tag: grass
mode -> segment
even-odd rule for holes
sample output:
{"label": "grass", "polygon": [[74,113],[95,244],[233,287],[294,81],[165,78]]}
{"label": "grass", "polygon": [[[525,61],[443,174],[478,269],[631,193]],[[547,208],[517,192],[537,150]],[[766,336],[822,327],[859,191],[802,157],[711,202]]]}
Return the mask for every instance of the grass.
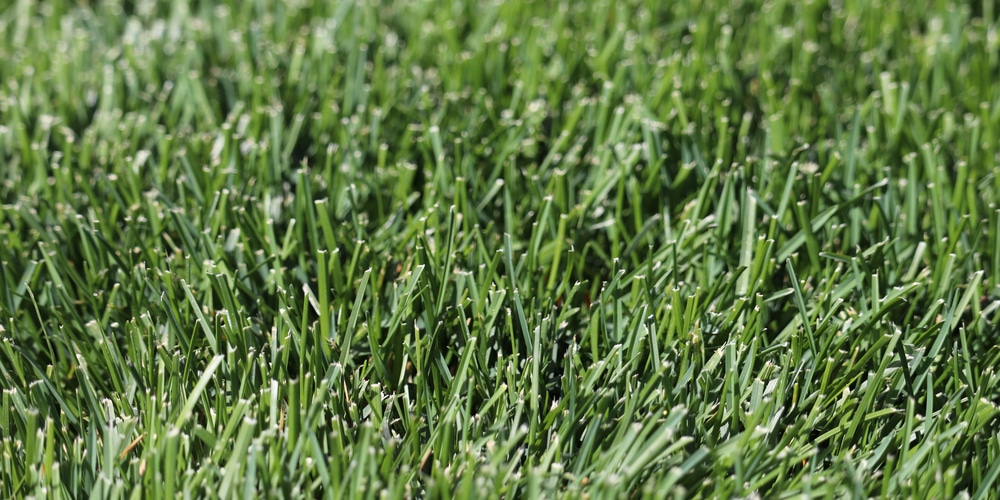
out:
{"label": "grass", "polygon": [[1000,111],[998,9],[993,0],[919,2],[834,0],[406,2],[15,0],[0,6],[0,497],[506,497],[836,497],[995,498],[1000,488],[1000,329]]}

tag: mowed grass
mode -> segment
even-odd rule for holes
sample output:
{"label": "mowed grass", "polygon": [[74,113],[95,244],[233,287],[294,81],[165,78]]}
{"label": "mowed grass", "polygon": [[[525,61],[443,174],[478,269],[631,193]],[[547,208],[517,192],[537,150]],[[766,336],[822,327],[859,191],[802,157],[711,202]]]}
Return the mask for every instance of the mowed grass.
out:
{"label": "mowed grass", "polygon": [[1000,43],[996,2],[872,0],[536,1],[10,0],[0,13],[0,497],[93,498],[253,497],[464,498],[997,497],[1000,471],[1000,288]]}

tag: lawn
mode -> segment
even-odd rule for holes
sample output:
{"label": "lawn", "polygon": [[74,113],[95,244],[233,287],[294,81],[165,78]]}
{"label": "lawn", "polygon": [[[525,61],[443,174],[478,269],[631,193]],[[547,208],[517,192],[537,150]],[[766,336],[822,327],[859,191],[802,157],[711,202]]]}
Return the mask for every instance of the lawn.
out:
{"label": "lawn", "polygon": [[296,497],[375,498],[747,498],[822,497],[996,498],[1000,487],[1000,60],[1000,5],[993,1],[813,0],[593,0],[340,0],[6,0],[0,14],[0,497],[54,498]]}

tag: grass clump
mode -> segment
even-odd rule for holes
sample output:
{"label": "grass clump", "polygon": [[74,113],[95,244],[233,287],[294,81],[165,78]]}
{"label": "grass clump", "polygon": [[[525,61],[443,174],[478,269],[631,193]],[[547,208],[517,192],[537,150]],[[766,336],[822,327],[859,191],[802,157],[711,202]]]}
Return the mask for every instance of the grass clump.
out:
{"label": "grass clump", "polygon": [[348,496],[353,497],[648,497],[821,496],[994,497],[1000,473],[997,274],[1000,270],[1000,108],[998,20],[994,2],[804,1],[611,2],[117,1],[17,0],[0,9],[0,497]]}

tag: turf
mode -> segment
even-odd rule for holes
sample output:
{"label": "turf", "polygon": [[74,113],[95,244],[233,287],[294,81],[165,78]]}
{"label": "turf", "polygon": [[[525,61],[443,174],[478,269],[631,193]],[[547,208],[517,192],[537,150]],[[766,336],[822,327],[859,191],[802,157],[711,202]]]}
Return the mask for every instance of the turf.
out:
{"label": "turf", "polygon": [[235,497],[622,498],[840,497],[995,498],[1000,486],[1000,333],[1000,177],[1000,9],[993,0],[908,2],[900,0],[546,1],[10,0],[0,13],[0,497],[93,498]]}

